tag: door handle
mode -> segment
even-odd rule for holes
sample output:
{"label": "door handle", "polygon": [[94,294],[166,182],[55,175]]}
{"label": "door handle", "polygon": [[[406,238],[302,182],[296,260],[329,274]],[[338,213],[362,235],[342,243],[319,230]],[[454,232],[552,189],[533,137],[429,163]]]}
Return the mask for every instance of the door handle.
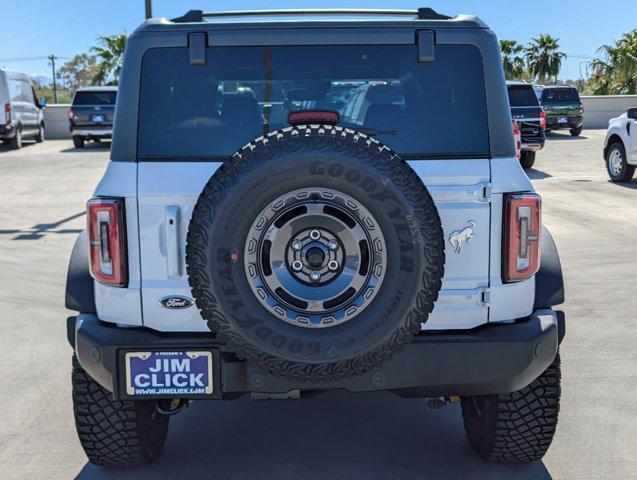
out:
{"label": "door handle", "polygon": [[180,207],[176,206],[168,206],[165,210],[165,236],[166,250],[167,272],[169,278],[175,278],[181,276],[182,272],[181,251],[181,247],[179,239],[180,211]]}

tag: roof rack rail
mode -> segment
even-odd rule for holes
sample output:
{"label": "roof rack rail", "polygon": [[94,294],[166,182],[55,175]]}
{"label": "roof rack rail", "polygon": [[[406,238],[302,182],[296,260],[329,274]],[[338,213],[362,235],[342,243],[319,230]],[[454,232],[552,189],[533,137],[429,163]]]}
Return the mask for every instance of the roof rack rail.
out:
{"label": "roof rack rail", "polygon": [[201,10],[191,10],[182,16],[170,20],[175,23],[180,23],[201,22],[206,18],[239,17],[248,17],[282,15],[290,16],[295,15],[301,16],[308,15],[326,16],[339,15],[412,15],[416,18],[422,20],[447,20],[452,17],[440,14],[428,7],[424,7],[417,10],[394,10],[372,9],[297,9],[263,10],[230,11],[208,12],[204,12]]}

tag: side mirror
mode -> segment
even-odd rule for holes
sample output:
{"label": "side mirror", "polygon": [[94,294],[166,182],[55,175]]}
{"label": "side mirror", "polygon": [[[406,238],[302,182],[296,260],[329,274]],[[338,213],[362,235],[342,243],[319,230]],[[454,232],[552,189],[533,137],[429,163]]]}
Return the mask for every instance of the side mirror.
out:
{"label": "side mirror", "polygon": [[627,111],[627,117],[634,120],[637,120],[637,108],[629,108]]}
{"label": "side mirror", "polygon": [[41,98],[39,104],[40,102],[40,107],[42,108],[46,107],[46,100],[45,98]]}

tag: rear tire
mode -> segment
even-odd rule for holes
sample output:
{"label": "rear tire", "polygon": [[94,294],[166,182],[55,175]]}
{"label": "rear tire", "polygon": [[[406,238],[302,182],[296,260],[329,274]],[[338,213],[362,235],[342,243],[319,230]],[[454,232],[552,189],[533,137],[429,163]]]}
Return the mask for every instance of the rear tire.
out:
{"label": "rear tire", "polygon": [[20,127],[16,127],[16,133],[14,137],[10,142],[10,146],[14,149],[18,149],[22,148],[23,144],[22,139],[22,132]]}
{"label": "rear tire", "polygon": [[42,124],[40,124],[39,128],[38,133],[34,138],[37,143],[41,143],[44,141],[45,137],[45,132],[44,125]]}
{"label": "rear tire", "polygon": [[120,401],[113,400],[112,393],[103,388],[84,371],[74,355],[72,381],[75,424],[80,442],[90,462],[98,466],[111,467],[130,467],[148,464],[155,459],[164,444],[167,432],[169,417],[158,412],[155,401],[130,400]]}
{"label": "rear tire", "polygon": [[581,126],[576,128],[570,129],[570,134],[573,136],[578,136],[581,134],[583,127],[584,126]]}
{"label": "rear tire", "polygon": [[465,431],[470,443],[482,459],[503,463],[525,463],[541,459],[549,448],[554,435],[558,419],[560,396],[560,359],[558,354],[552,364],[535,380],[525,388],[509,394],[485,395],[461,398]]}
{"label": "rear tire", "polygon": [[84,138],[81,136],[73,136],[73,141],[74,147],[79,149],[84,148],[85,142]]}
{"label": "rear tire", "polygon": [[535,151],[522,151],[521,154],[520,162],[523,169],[529,169],[533,167],[535,161],[536,153]]}
{"label": "rear tire", "polygon": [[619,183],[624,183],[632,180],[635,170],[635,166],[629,165],[626,161],[626,154],[624,145],[620,142],[615,142],[607,148],[605,161],[607,170],[611,181]]}

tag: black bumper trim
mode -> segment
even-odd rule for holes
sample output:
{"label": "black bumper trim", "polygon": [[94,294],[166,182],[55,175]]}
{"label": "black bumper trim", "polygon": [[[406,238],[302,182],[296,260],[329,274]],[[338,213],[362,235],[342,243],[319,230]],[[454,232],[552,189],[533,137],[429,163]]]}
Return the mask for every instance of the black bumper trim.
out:
{"label": "black bumper trim", "polygon": [[252,363],[238,360],[209,334],[165,334],[141,328],[121,328],[102,322],[93,314],[80,314],[75,320],[75,351],[80,365],[103,387],[113,392],[116,399],[127,398],[122,368],[125,351],[202,349],[214,351],[214,393],[206,398],[221,398],[249,392],[270,393],[285,393],[296,389],[311,390],[343,389],[354,392],[415,389],[422,395],[439,396],[506,393],[521,389],[540,375],[554,359],[558,349],[558,325],[563,323],[563,314],[549,309],[535,311],[530,317],[511,324],[489,324],[470,331],[457,332],[425,333],[418,336],[397,355],[374,371],[352,378],[326,383],[295,382],[268,374]]}

